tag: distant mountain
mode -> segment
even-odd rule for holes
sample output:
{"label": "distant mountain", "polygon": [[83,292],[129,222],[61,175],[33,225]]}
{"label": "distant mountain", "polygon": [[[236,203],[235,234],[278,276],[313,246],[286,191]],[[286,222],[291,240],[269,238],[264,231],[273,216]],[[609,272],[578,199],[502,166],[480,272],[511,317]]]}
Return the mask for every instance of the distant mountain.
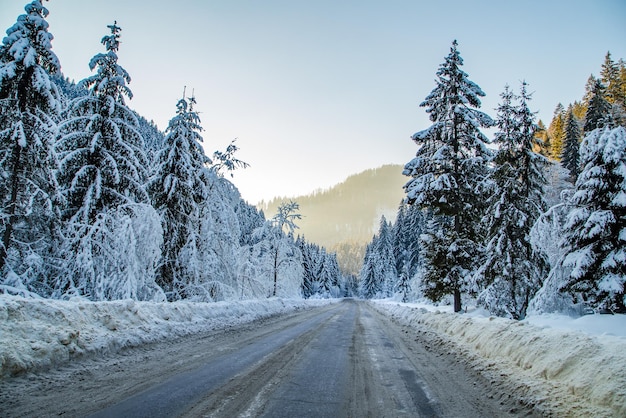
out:
{"label": "distant mountain", "polygon": [[300,206],[301,220],[297,222],[299,228],[296,233],[304,236],[309,242],[313,242],[337,253],[340,266],[345,273],[357,274],[361,264],[365,246],[370,242],[372,237],[378,231],[379,221],[383,214],[389,222],[395,220],[397,209],[405,195],[402,187],[409,179],[402,175],[403,165],[385,165],[375,169],[370,169],[351,176],[341,183],[326,190],[317,191],[308,195],[293,197],[275,198],[268,202],[261,202],[258,207],[263,210],[269,220],[274,214],[282,201],[295,200]]}

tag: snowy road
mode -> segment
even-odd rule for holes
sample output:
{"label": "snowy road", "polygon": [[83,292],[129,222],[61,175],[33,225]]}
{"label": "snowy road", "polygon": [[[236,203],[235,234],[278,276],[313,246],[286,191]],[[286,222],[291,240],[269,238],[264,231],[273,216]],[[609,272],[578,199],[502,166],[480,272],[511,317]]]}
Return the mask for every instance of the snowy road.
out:
{"label": "snowy road", "polygon": [[409,329],[399,327],[363,302],[348,300],[335,304],[255,322],[239,327],[128,350],[110,358],[87,359],[54,371],[4,381],[0,386],[0,406],[3,416],[55,416],[140,417],[205,416],[328,417],[395,416],[492,417],[527,415],[514,399],[496,393],[496,389],[464,365],[462,360],[445,347],[437,346],[424,335],[418,341]]}

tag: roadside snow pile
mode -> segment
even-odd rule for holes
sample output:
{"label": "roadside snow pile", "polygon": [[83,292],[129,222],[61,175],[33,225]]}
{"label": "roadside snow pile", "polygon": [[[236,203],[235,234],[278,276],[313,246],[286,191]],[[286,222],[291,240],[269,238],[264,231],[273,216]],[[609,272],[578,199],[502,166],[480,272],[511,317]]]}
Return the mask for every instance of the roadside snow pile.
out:
{"label": "roadside snow pile", "polygon": [[1,377],[42,369],[67,362],[76,357],[90,354],[114,352],[124,348],[205,331],[231,327],[259,319],[300,309],[332,303],[332,300],[303,300],[274,298],[270,299],[211,303],[176,302],[172,303],[140,302],[130,300],[106,302],[66,301],[39,299],[28,299],[7,295],[0,295],[0,351]]}
{"label": "roadside snow pile", "polygon": [[469,358],[473,367],[491,379],[503,381],[509,392],[521,397],[525,403],[535,406],[539,411],[550,412],[565,416],[626,416],[626,325],[626,315],[591,315],[577,319],[552,315],[532,317],[521,322],[495,317],[484,316],[478,311],[468,314],[456,314],[449,312],[441,312],[438,308],[410,305],[387,301],[378,301],[372,305],[390,314],[400,323],[436,333],[441,338],[456,345],[462,354]]}

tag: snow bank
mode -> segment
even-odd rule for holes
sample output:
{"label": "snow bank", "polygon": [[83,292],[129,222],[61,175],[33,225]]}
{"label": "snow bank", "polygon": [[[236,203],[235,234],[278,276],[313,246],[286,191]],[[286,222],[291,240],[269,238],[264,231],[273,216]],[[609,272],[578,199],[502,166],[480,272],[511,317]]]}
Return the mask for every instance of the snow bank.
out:
{"label": "snow bank", "polygon": [[234,326],[258,319],[309,307],[332,303],[332,300],[298,300],[274,298],[270,299],[211,303],[176,302],[172,303],[140,302],[130,300],[106,302],[66,301],[39,299],[28,299],[7,295],[0,295],[0,378],[64,363],[83,355],[114,352],[124,348],[195,333]]}
{"label": "snow bank", "polygon": [[453,343],[461,353],[469,357],[472,365],[486,376],[505,378],[509,390],[540,411],[555,413],[560,416],[626,416],[626,336],[626,315],[591,315],[576,320],[559,316],[537,317],[521,322],[501,318],[482,316],[480,311],[473,314],[457,314],[387,301],[377,301],[374,306],[389,314],[402,323],[427,329],[434,332],[444,340]]}

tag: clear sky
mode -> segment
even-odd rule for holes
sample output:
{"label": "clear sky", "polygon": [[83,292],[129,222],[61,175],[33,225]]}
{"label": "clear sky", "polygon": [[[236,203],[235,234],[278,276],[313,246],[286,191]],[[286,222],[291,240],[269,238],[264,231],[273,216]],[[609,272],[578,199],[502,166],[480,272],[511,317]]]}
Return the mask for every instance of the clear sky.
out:
{"label": "clear sky", "polygon": [[[531,106],[547,124],[557,104],[581,99],[588,75],[598,74],[607,50],[615,59],[626,58],[626,0],[429,1],[401,0],[221,0],[52,0],[43,4],[49,9],[50,32],[54,35],[53,48],[60,60],[65,75],[78,81],[90,74],[88,63],[92,56],[104,50],[99,40],[109,31],[105,26],[116,20],[122,28],[119,62],[133,77],[130,86],[135,96],[128,104],[164,130],[185,87],[195,93],[204,129],[204,145],[208,155],[237,138],[241,158],[252,166],[236,172],[233,180],[245,199],[253,203],[276,196],[292,196],[331,186],[355,173],[389,163],[406,163],[413,158],[416,149],[409,136],[431,124],[419,104],[434,87],[435,71],[447,55],[452,41],[457,38],[466,73],[485,91],[482,110],[493,116],[502,90],[508,82],[516,91],[521,80],[526,80],[534,94]],[[26,0],[0,0],[0,28],[5,31],[22,13]]]}

